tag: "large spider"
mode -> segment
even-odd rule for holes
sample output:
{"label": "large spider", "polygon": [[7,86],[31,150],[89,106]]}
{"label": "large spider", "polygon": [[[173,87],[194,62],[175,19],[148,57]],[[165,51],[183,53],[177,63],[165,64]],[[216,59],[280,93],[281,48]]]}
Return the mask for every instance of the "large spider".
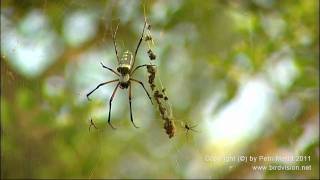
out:
{"label": "large spider", "polygon": [[128,94],[129,98],[130,114],[131,121],[134,127],[138,128],[135,124],[133,120],[131,102],[131,82],[135,82],[140,84],[142,86],[150,100],[152,104],[153,104],[150,96],[144,85],[141,81],[131,78],[135,71],[140,68],[146,66],[147,66],[147,64],[136,66],[138,67],[133,68],[135,63],[136,57],[137,54],[143,38],[146,25],[145,21],[142,33],[135,51],[134,56],[133,55],[130,51],[124,51],[123,56],[119,59],[116,42],[116,35],[118,28],[119,24],[118,24],[114,33],[112,33],[112,38],[116,55],[117,61],[118,63],[117,72],[114,70],[106,66],[101,62],[102,67],[107,69],[117,75],[120,78],[105,82],[104,82],[100,84],[94,89],[86,95],[89,101],[89,96],[96,90],[101,86],[114,82],[118,82],[115,88],[109,101],[109,105],[108,124],[114,129],[115,129],[112,125],[110,121],[111,106],[112,102],[113,99],[118,88],[125,89],[129,88],[129,92]]}

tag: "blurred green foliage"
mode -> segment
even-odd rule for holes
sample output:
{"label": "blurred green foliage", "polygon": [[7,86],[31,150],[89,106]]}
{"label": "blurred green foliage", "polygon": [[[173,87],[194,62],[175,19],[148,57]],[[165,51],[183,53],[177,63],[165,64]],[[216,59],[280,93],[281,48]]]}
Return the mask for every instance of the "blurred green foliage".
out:
{"label": "blurred green foliage", "polygon": [[[2,0],[1,8],[1,178],[308,178],[319,178],[319,8],[319,0],[279,1],[272,0],[216,1],[177,0],[173,1],[74,1],[28,1]],[[100,61],[115,69],[116,63],[110,30],[119,21],[120,25],[117,34],[117,42],[121,53],[128,49],[134,50],[143,26],[145,5],[146,15],[152,26],[151,30],[155,44],[154,50],[157,55],[158,75],[167,90],[176,122],[177,132],[173,139],[168,139],[163,128],[163,123],[155,107],[151,106],[140,87],[133,87],[133,110],[135,121],[140,128],[135,130],[130,123],[127,98],[127,94],[123,90],[116,95],[112,112],[112,122],[118,128],[115,132],[106,126],[108,102],[113,86],[103,87],[93,97],[94,101],[88,102],[84,96],[98,84],[114,77],[100,66]],[[257,78],[263,80],[272,93],[272,104],[266,108],[262,119],[267,119],[265,124],[259,120],[258,132],[252,132],[249,137],[239,140],[240,145],[231,146],[233,154],[258,155],[287,154],[311,156],[312,161],[299,163],[313,166],[311,171],[262,171],[256,172],[251,169],[252,163],[239,163],[219,165],[204,161],[204,157],[209,154],[219,154],[218,149],[225,147],[229,143],[212,145],[210,123],[216,120],[217,116],[235,102],[246,83]],[[138,55],[138,64],[148,63],[147,48],[143,43]],[[182,123],[198,124],[197,131],[186,134]],[[136,77],[147,84],[146,70],[141,70]],[[91,117],[99,128],[88,130]],[[261,100],[260,105],[255,109],[256,114],[265,106]],[[208,107],[212,114],[208,117],[204,115]],[[264,94],[259,91],[253,98],[258,98]],[[254,124],[254,120],[248,119],[248,126]],[[237,126],[235,122],[224,126]],[[208,104],[215,103],[214,109]]]}

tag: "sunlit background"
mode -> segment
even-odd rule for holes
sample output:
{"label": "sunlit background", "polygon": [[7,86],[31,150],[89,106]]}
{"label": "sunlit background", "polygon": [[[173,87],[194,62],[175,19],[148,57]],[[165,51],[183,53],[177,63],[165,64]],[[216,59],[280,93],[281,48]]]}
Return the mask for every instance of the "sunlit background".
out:
{"label": "sunlit background", "polygon": [[[319,0],[286,1],[262,0],[199,1],[195,0],[135,1],[82,1],[26,1],[2,0],[1,5],[1,178],[319,178]],[[115,69],[117,63],[111,36],[111,27],[119,23],[117,42],[120,55],[126,50],[135,51],[143,26],[145,16],[149,21],[154,42],[153,50],[157,56],[157,83],[161,81],[167,92],[172,109],[176,127],[175,137],[169,139],[163,128],[163,122],[156,107],[152,105],[139,84],[133,86],[133,112],[135,123],[141,128],[135,129],[130,122],[127,90],[118,90],[113,102],[111,120],[117,131],[107,127],[108,101],[116,84],[105,85],[91,95],[92,101],[86,100],[86,94],[102,82],[115,79],[115,75],[100,66],[100,62]],[[249,162],[225,161],[218,158],[249,156],[311,156],[311,161],[291,162]],[[311,165],[313,169],[305,171],[264,171],[252,170],[253,165]],[[139,50],[137,64],[149,63],[147,43],[143,42]],[[142,80],[150,91],[146,69],[140,69],[134,78]],[[197,127],[186,133],[185,124]],[[99,129],[91,128],[89,132],[91,118]]]}

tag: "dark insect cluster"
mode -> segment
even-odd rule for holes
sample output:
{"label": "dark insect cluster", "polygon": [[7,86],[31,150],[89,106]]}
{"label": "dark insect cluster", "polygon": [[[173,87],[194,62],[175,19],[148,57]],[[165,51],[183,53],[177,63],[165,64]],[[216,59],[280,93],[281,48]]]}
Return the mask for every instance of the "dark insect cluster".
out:
{"label": "dark insect cluster", "polygon": [[148,35],[145,37],[145,41],[151,41],[152,40],[152,36]]}
{"label": "dark insect cluster", "polygon": [[149,74],[148,78],[148,82],[150,85],[151,90],[154,91],[155,87],[155,84],[154,84],[156,69],[151,65],[147,65],[147,71]]}
{"label": "dark insect cluster", "polygon": [[155,60],[156,58],[156,56],[150,48],[147,52],[150,59],[151,60]]}
{"label": "dark insect cluster", "polygon": [[[158,87],[155,82],[156,72],[156,68],[152,65],[147,65],[148,78],[148,82],[153,93],[153,96],[155,100],[157,106],[160,113],[161,118],[164,120],[164,128],[170,139],[174,136],[175,132],[175,127],[174,123],[170,106],[168,104],[168,98],[166,94],[165,89],[161,87]],[[151,40],[153,44],[153,40],[150,31],[152,26],[148,25],[148,34],[145,39],[145,40],[148,44],[149,48],[147,52],[148,55],[150,60],[152,61],[156,59],[156,55],[154,53],[151,49],[149,44]]]}

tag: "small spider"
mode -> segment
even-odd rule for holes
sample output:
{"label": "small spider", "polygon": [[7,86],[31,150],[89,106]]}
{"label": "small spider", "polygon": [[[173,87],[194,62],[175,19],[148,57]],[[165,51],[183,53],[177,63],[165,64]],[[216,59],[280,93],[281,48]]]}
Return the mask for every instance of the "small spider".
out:
{"label": "small spider", "polygon": [[114,46],[116,56],[118,64],[117,71],[117,72],[114,70],[106,66],[101,62],[102,67],[107,69],[117,75],[120,78],[105,82],[104,82],[100,84],[94,89],[86,95],[89,101],[89,96],[96,90],[100,87],[107,84],[114,82],[118,82],[113,92],[109,101],[109,105],[108,124],[114,129],[115,129],[111,123],[110,120],[111,107],[112,101],[118,88],[125,89],[129,88],[129,92],[128,94],[129,98],[130,114],[131,121],[134,127],[138,128],[135,124],[133,120],[131,102],[131,82],[135,82],[140,84],[142,86],[151,102],[153,104],[150,96],[144,85],[141,81],[131,78],[135,71],[140,68],[145,66],[149,66],[151,65],[143,64],[145,65],[140,65],[134,68],[136,57],[137,54],[142,41],[144,36],[145,26],[146,28],[146,23],[145,21],[142,33],[135,51],[134,55],[129,51],[125,51],[121,58],[119,58],[118,53],[116,42],[116,34],[118,29],[119,23],[117,26],[115,31],[112,35],[112,38]]}
{"label": "small spider", "polygon": [[185,130],[186,134],[187,135],[189,131],[191,131],[198,132],[198,131],[194,129],[197,125],[190,126],[187,124],[185,124],[184,129],[185,127],[186,132]]}
{"label": "small spider", "polygon": [[90,132],[92,126],[96,129],[98,129],[94,123],[91,117],[90,121],[89,132]]}

